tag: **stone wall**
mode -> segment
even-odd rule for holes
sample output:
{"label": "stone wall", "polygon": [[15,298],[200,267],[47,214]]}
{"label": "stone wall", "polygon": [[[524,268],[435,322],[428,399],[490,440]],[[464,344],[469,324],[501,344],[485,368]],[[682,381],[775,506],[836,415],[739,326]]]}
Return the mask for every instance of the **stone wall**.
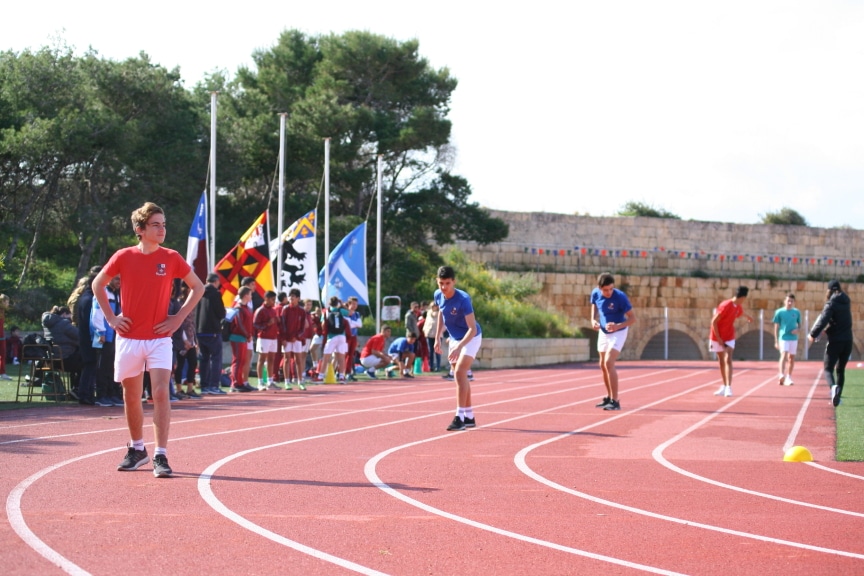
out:
{"label": "stone wall", "polygon": [[776,225],[749,225],[637,217],[596,217],[543,213],[525,213],[490,211],[492,215],[506,221],[510,228],[509,237],[503,242],[486,246],[470,243],[458,243],[460,248],[500,269],[569,272],[597,272],[606,270],[628,274],[827,279],[837,277],[851,280],[864,273],[864,231],[844,228],[829,229]]}
{"label": "stone wall", "polygon": [[[633,303],[638,320],[629,335],[622,359],[657,358],[658,346],[673,359],[708,359],[707,342],[710,320],[718,303],[731,297],[738,285],[747,285],[751,291],[746,306],[755,323],[739,322],[736,356],[749,359],[774,359],[772,316],[789,291],[797,295],[797,305],[807,323],[812,324],[823,305],[827,279],[840,278],[852,299],[855,324],[863,327],[864,285],[854,282],[864,277],[864,230],[771,225],[748,225],[636,217],[595,217],[558,214],[490,211],[492,215],[507,222],[511,230],[505,242],[484,246],[473,243],[456,244],[473,259],[480,260],[504,274],[533,273],[543,288],[535,303],[563,315],[576,327],[584,328],[592,334],[591,355],[595,355],[596,334],[590,331],[589,295],[600,272],[611,272]],[[821,357],[824,341],[797,356]],[[854,358],[860,358],[861,337],[856,338]],[[668,345],[664,338],[667,327],[670,335]]]}
{"label": "stone wall", "polygon": [[[812,325],[824,303],[827,285],[823,282],[758,280],[738,278],[702,278],[659,276],[615,275],[616,286],[626,292],[633,305],[637,321],[630,330],[627,343],[622,353],[621,359],[641,359],[658,337],[662,338],[666,326],[677,334],[679,346],[689,341],[702,359],[710,359],[707,347],[708,332],[714,309],[721,301],[731,298],[739,284],[751,289],[744,309],[755,321],[751,324],[742,319],[736,325],[738,345],[735,356],[750,359],[759,359],[753,347],[758,344],[760,328],[765,353],[762,359],[776,359],[773,347],[773,313],[782,306],[786,293],[791,292],[796,295],[796,305],[808,325]],[[543,288],[536,298],[539,305],[564,315],[572,325],[591,333],[589,296],[596,283],[597,275],[574,273],[536,273],[535,277]],[[850,284],[843,286],[852,300],[855,326],[864,326],[864,316],[861,304],[864,300],[864,284]],[[855,341],[856,349],[855,358],[859,358],[864,345],[859,335]],[[689,359],[681,357],[677,350],[671,350],[670,358]],[[809,358],[821,358],[821,349],[814,351]],[[505,276],[519,273],[501,272]],[[803,350],[798,356],[803,359]]]}
{"label": "stone wall", "polygon": [[562,338],[558,339],[514,339],[484,338],[483,342],[475,363],[478,368],[485,369],[498,369],[580,362],[589,360],[589,341],[585,339]]}

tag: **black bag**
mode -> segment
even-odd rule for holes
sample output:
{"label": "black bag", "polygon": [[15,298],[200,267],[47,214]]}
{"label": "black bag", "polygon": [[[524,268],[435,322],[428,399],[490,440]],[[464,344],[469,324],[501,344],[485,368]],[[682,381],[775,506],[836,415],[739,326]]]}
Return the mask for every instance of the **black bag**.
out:
{"label": "black bag", "polygon": [[47,347],[49,344],[42,334],[36,333],[31,333],[24,336],[22,340],[22,356],[21,360],[40,360],[48,357],[48,352],[46,348],[42,348],[43,346]]}
{"label": "black bag", "polygon": [[327,315],[327,329],[328,336],[333,336],[345,334],[345,320],[339,310],[335,311],[329,311]]}
{"label": "black bag", "polygon": [[230,338],[232,331],[232,322],[223,318],[220,322],[221,337],[223,342],[228,342]]}

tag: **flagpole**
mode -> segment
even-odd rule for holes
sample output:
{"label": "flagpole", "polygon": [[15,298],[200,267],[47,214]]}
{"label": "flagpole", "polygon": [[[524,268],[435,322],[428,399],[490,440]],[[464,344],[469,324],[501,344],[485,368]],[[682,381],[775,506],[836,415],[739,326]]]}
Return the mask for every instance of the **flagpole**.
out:
{"label": "flagpole", "polygon": [[382,175],[383,155],[379,155],[377,161],[377,215],[376,238],[376,334],[380,333],[381,315],[381,272],[380,263],[382,259],[381,254],[382,232]]}
{"label": "flagpole", "polygon": [[216,260],[216,131],[217,109],[217,96],[218,92],[214,91],[211,94],[211,140],[210,159],[211,163],[210,170],[210,211],[209,215],[210,235],[210,245],[208,248],[208,269],[212,270]]}
{"label": "flagpole", "polygon": [[284,208],[284,193],[285,187],[284,182],[285,160],[285,151],[286,113],[280,113],[280,137],[279,160],[279,196],[278,200],[277,237],[279,239],[278,264],[274,272],[276,280],[274,286],[277,292],[280,290],[280,285],[284,263],[282,256],[281,258],[282,248],[281,243],[284,230],[284,222],[283,218]]}
{"label": "flagpole", "polygon": [[324,281],[324,288],[322,294],[321,308],[327,307],[327,292],[329,285],[330,266],[329,233],[330,199],[330,176],[329,172],[330,154],[330,137],[325,138],[324,182],[325,216],[325,229],[324,250],[325,256]]}

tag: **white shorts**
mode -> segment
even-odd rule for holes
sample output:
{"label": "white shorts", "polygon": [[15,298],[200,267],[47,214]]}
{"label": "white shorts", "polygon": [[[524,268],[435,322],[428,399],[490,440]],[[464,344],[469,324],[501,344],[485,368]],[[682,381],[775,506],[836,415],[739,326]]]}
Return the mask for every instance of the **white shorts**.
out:
{"label": "white shorts", "polygon": [[794,356],[797,353],[798,341],[797,339],[795,340],[780,340],[780,346],[779,350],[782,354],[784,352]]}
{"label": "white shorts", "polygon": [[347,353],[348,349],[347,342],[344,334],[342,334],[330,337],[329,336],[324,347],[324,353],[329,354],[336,353],[343,354]]}
{"label": "white shorts", "polygon": [[157,369],[173,370],[173,357],[172,340],[170,336],[151,340],[139,340],[125,338],[118,334],[115,340],[115,351],[114,378],[116,382],[121,382],[126,379],[135,377],[146,370]]}
{"label": "white shorts", "polygon": [[285,342],[283,348],[285,353],[301,353],[305,351],[304,348],[303,341],[299,340],[296,340],[292,342]]}
{"label": "white shorts", "polygon": [[[475,335],[470,342],[469,342],[463,347],[461,351],[460,356],[467,356],[472,358],[476,358],[477,353],[478,353],[482,343],[482,335]],[[454,348],[458,342],[455,342],[453,345]],[[448,343],[448,356],[449,354],[449,345]]]}
{"label": "white shorts", "polygon": [[613,350],[620,352],[625,344],[629,330],[629,328],[625,328],[625,329],[608,334],[601,330],[598,334],[597,348],[598,352],[603,353]]}
{"label": "white shorts", "polygon": [[709,339],[709,351],[711,352],[720,353],[725,352],[725,347],[728,347],[734,349],[735,345],[735,340],[725,341],[725,346],[718,342]]}
{"label": "white shorts", "polygon": [[260,354],[276,353],[278,349],[278,341],[275,339],[271,339],[259,338],[257,342],[257,347],[256,351]]}
{"label": "white shorts", "polygon": [[365,368],[372,368],[377,367],[381,364],[383,360],[378,357],[373,355],[369,355],[361,358],[361,365]]}

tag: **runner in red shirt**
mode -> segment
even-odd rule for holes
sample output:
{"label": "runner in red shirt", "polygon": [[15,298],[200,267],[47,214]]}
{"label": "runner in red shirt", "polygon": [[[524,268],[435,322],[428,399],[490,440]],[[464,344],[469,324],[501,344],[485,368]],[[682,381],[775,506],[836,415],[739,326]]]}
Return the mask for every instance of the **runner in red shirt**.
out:
{"label": "runner in red shirt", "polygon": [[732,397],[732,358],[735,345],[735,332],[734,323],[737,318],[744,316],[748,322],[752,322],[752,317],[744,313],[743,304],[747,297],[749,291],[747,287],[741,285],[733,298],[722,302],[717,308],[711,322],[709,351],[717,353],[721,375],[723,382],[715,395],[727,397]]}

